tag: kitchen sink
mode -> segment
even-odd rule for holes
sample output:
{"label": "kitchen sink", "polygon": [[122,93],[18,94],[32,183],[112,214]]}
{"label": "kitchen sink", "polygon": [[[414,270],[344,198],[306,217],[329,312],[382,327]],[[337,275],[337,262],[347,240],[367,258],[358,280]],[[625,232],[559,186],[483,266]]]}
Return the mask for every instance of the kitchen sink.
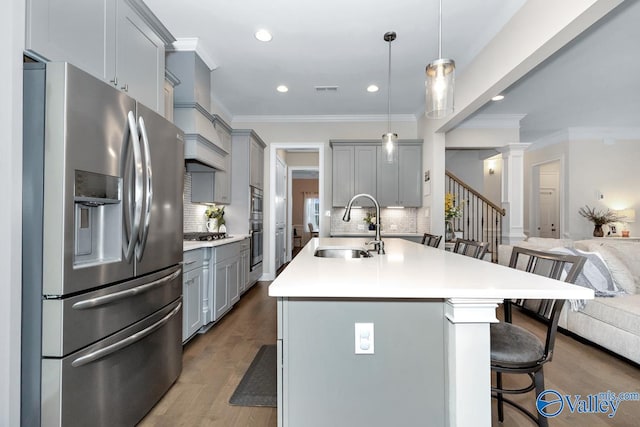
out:
{"label": "kitchen sink", "polygon": [[373,256],[368,252],[366,248],[360,247],[319,247],[314,251],[314,256],[318,257],[331,258],[343,258],[347,259],[352,258],[368,258]]}

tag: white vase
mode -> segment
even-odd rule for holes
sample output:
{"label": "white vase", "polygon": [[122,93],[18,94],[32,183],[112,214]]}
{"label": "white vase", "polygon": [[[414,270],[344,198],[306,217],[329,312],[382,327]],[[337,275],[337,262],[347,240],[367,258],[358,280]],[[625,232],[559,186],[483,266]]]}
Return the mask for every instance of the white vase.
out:
{"label": "white vase", "polygon": [[219,227],[218,226],[218,219],[216,218],[212,218],[207,221],[206,225],[208,232],[217,232]]}

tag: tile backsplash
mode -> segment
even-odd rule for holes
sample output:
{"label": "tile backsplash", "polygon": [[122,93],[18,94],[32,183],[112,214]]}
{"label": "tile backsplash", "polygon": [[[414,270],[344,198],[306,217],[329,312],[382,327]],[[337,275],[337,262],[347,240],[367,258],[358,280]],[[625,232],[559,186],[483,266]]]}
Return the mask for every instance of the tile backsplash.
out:
{"label": "tile backsplash", "polygon": [[[382,230],[391,233],[412,233],[423,232],[418,230],[418,224],[417,215],[418,209],[414,208],[395,209],[381,208],[381,218]],[[344,208],[333,208],[331,211],[331,233],[350,232],[361,232],[367,230],[367,224],[362,221],[368,212],[375,214],[375,208],[352,209],[350,222],[345,222],[341,220],[345,210]]]}
{"label": "tile backsplash", "polygon": [[201,232],[206,231],[206,222],[204,214],[207,208],[207,205],[192,203],[191,200],[191,174],[185,172],[184,174],[183,211],[184,219],[183,228],[184,232]]}

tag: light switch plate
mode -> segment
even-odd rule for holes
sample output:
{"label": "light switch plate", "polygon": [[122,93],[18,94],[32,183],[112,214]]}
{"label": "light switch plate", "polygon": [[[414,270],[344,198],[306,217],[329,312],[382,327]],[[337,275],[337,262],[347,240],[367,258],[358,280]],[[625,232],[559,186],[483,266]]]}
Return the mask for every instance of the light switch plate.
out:
{"label": "light switch plate", "polygon": [[355,354],[374,354],[374,323],[355,323]]}

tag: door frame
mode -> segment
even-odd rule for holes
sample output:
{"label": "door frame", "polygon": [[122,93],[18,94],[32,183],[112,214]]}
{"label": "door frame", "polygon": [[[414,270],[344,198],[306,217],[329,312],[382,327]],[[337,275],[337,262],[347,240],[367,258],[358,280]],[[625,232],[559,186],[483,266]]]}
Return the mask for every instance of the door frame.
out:
{"label": "door frame", "polygon": [[[288,197],[287,206],[287,238],[286,245],[287,249],[286,258],[286,262],[291,261],[292,257],[292,239],[293,233],[292,212],[292,196],[292,176],[294,171],[314,171],[318,173],[319,188],[320,186],[320,170],[319,166],[292,166],[288,168],[289,173],[287,175],[287,199]],[[322,212],[322,198],[320,195],[320,187],[318,193],[320,201],[320,212]],[[320,216],[319,222],[321,220],[322,214]]]}
{"label": "door frame", "polygon": [[565,162],[564,155],[531,164],[531,176],[529,200],[529,236],[538,235],[537,229],[540,223],[539,211],[540,193],[540,170],[542,166],[553,163],[558,162],[559,166],[558,181],[558,207],[559,215],[558,232],[559,238],[567,238],[564,234],[565,230],[565,204],[564,200],[565,194]]}
{"label": "door frame", "polygon": [[[326,144],[321,142],[315,143],[284,143],[271,143],[269,146],[269,188],[275,192],[276,161],[277,154],[277,150],[307,150],[311,152],[318,152],[319,192],[319,207],[321,214],[319,220],[319,235],[323,236],[323,220],[325,189],[324,183],[325,179],[325,154]],[[276,228],[275,219],[275,204],[269,201],[269,216],[265,235],[267,239],[268,251],[268,259],[265,260],[269,270],[263,274],[262,280],[275,280],[275,232]],[[286,223],[287,234],[286,243],[288,257],[290,258],[291,232],[291,220],[289,214]]]}

